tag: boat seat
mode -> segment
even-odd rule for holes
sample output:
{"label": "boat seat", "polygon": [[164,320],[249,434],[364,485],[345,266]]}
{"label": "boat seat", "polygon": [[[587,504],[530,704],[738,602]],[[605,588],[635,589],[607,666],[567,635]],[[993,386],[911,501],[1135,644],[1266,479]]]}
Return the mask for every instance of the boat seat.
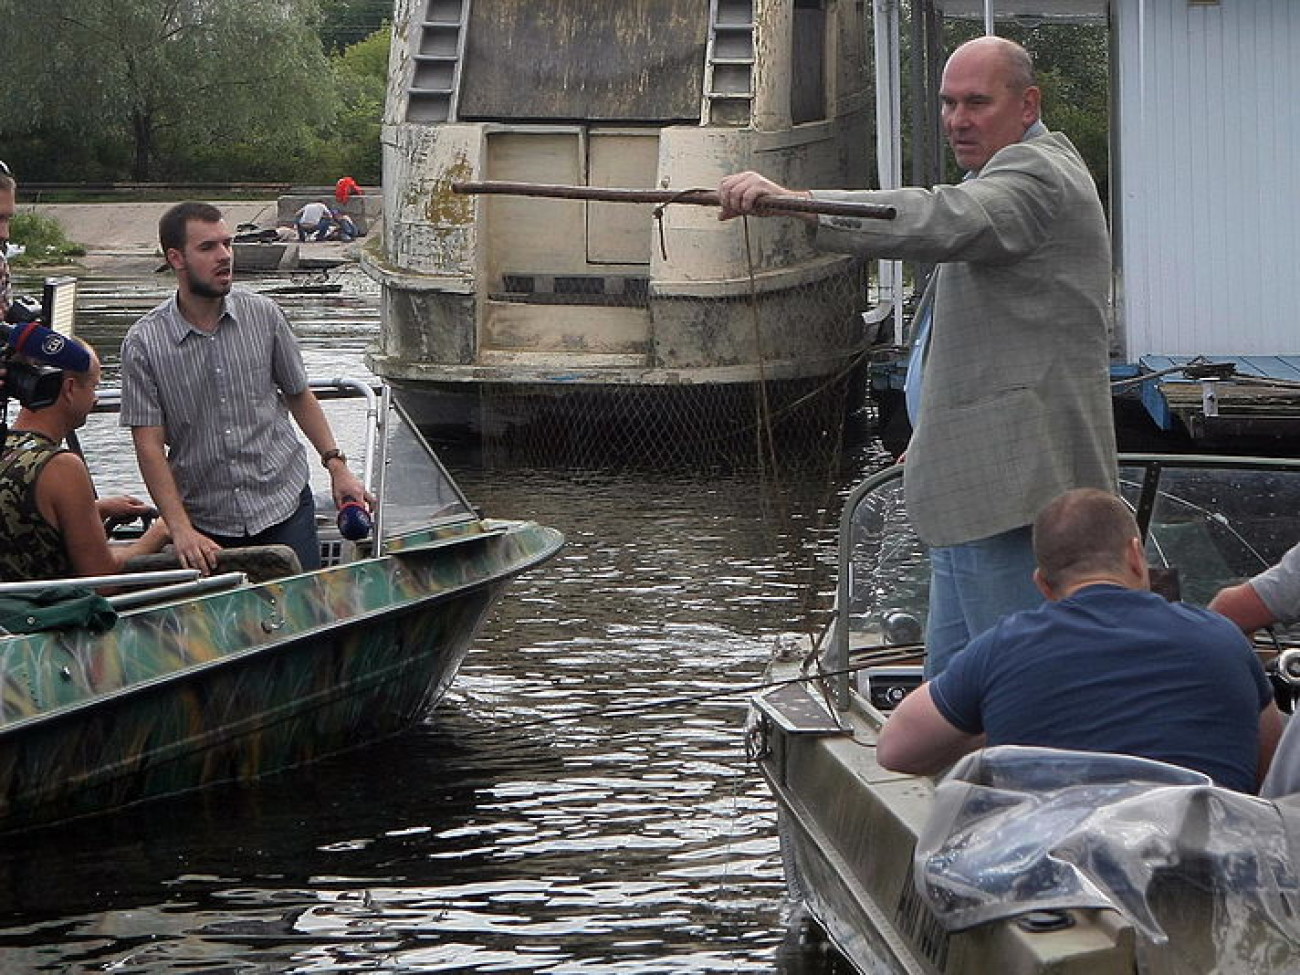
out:
{"label": "boat seat", "polygon": [[[242,572],[255,584],[299,574],[303,571],[299,558],[291,547],[277,544],[223,549],[219,552],[215,573]],[[171,549],[162,552],[134,557],[127,561],[126,570],[132,572],[180,568],[179,560]]]}

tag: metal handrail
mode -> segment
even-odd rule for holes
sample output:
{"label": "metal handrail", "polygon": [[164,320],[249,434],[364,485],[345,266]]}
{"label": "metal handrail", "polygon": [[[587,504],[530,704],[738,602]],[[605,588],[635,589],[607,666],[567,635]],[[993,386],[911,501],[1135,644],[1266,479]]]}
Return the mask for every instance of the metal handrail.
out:
{"label": "metal handrail", "polygon": [[[348,398],[356,394],[366,399],[367,404],[365,437],[361,479],[366,490],[377,497],[383,497],[382,482],[386,465],[376,461],[386,445],[386,433],[390,390],[387,385],[350,377],[335,377],[326,387],[318,388],[313,384],[319,398]],[[383,504],[371,511],[372,533],[377,554],[382,554],[383,538]],[[336,392],[336,397],[328,395],[331,386]]]}
{"label": "metal handrail", "polygon": [[247,575],[242,572],[231,572],[196,579],[182,583],[109,596],[107,600],[116,611],[176,598],[184,598],[238,587],[247,583]]}
{"label": "metal handrail", "polygon": [[37,591],[54,588],[147,587],[192,582],[202,575],[198,569],[173,569],[134,573],[122,573],[109,575],[18,581],[0,583],[0,594],[11,594]]}

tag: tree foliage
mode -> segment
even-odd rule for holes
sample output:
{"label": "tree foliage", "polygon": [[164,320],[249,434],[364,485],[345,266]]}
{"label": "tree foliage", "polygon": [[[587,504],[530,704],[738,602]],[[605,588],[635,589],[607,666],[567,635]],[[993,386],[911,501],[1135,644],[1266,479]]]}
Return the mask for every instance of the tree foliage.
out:
{"label": "tree foliage", "polygon": [[332,54],[340,52],[370,37],[392,18],[394,0],[320,0],[321,10],[320,37],[326,51]]}
{"label": "tree foliage", "polygon": [[382,167],[380,141],[384,102],[387,92],[387,74],[391,29],[386,25],[331,58],[331,63],[339,105],[336,123],[323,141],[320,159],[330,172],[350,174],[363,183],[380,182]]}
{"label": "tree foliage", "polygon": [[[330,72],[316,28],[318,0],[43,0],[0,0],[0,22],[5,22],[10,62],[23,68],[11,73],[0,108],[0,132],[42,158],[45,178],[86,179],[85,171],[114,173],[126,164],[132,179],[196,178],[189,167],[213,156],[216,146],[246,148],[250,157],[293,159],[315,129],[331,121],[338,105]],[[220,178],[257,178],[255,174],[227,173]],[[61,160],[51,154],[58,147],[72,148]]]}
{"label": "tree foliage", "polygon": [[69,239],[61,224],[55,218],[31,212],[21,211],[13,217],[10,236],[14,241],[21,241],[25,251],[20,255],[9,260],[14,267],[23,267],[67,263],[70,258],[84,256],[85,248]]}

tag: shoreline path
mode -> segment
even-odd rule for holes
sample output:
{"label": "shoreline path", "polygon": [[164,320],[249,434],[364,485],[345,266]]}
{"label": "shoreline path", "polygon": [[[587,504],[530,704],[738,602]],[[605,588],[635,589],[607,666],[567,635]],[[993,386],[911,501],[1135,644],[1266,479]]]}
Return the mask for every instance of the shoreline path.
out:
{"label": "shoreline path", "polygon": [[[157,239],[158,220],[172,202],[72,203],[30,203],[19,200],[19,212],[32,212],[58,220],[69,239],[85,247],[86,255],[76,259],[78,264],[97,271],[140,269],[155,270],[163,261]],[[277,202],[273,199],[260,201],[213,201],[221,210],[232,230],[241,223],[251,223],[261,227],[275,227],[277,215]],[[303,258],[346,258],[354,245],[335,242],[310,242],[300,246]]]}

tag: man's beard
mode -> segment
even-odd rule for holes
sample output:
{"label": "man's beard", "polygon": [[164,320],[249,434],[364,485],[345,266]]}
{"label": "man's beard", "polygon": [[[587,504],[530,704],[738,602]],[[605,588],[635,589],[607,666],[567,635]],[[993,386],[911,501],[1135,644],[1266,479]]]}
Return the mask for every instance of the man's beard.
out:
{"label": "man's beard", "polygon": [[221,298],[226,296],[230,292],[231,284],[229,283],[222,285],[214,285],[207,282],[191,279],[190,284],[190,291],[194,294],[203,298]]}

